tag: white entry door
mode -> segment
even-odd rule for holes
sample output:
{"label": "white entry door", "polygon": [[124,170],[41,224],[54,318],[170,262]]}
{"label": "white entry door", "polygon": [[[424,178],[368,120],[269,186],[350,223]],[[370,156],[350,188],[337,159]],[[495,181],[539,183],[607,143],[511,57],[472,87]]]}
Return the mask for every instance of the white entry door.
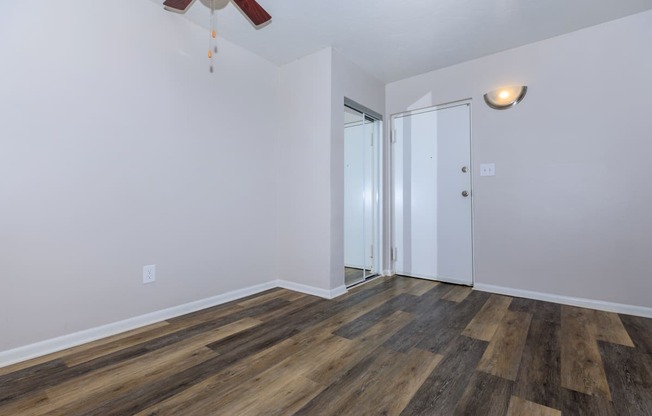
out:
{"label": "white entry door", "polygon": [[393,116],[392,156],[393,178],[393,242],[392,257],[396,274],[469,285],[473,284],[471,162],[470,103],[463,103],[443,108],[439,107]]}

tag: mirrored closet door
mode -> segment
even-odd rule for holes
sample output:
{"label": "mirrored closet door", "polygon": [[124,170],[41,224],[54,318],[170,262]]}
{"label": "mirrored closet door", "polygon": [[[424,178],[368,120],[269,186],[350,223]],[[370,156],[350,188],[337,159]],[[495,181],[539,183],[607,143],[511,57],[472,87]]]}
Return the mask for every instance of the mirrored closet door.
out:
{"label": "mirrored closet door", "polygon": [[364,112],[345,105],[344,112],[344,246],[345,281],[347,287],[356,284],[378,273],[378,202],[379,154],[380,120]]}

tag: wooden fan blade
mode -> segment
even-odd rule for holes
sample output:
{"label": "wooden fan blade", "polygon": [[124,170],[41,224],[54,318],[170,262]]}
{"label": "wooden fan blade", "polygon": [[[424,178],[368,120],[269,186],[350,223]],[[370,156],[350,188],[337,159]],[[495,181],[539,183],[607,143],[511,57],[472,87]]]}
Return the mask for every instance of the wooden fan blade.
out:
{"label": "wooden fan blade", "polygon": [[185,13],[189,7],[193,4],[195,0],[166,0],[163,4],[165,9],[171,11],[181,13]]}
{"label": "wooden fan blade", "polygon": [[259,26],[271,20],[272,17],[254,0],[232,0],[238,7],[251,21],[254,25]]}

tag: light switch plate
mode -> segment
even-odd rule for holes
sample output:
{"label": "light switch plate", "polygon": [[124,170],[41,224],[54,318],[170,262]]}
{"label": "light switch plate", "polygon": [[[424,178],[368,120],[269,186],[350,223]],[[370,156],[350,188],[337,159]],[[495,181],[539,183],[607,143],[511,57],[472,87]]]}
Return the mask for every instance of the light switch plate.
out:
{"label": "light switch plate", "polygon": [[487,164],[481,164],[480,167],[480,176],[495,176],[495,163],[491,163]]}

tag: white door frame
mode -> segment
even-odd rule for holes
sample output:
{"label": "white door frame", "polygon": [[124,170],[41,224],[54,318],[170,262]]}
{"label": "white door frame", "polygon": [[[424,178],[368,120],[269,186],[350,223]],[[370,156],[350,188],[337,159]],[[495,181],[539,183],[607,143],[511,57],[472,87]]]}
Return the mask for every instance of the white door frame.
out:
{"label": "white door frame", "polygon": [[469,109],[469,129],[470,151],[469,159],[470,161],[470,178],[471,218],[471,259],[472,279],[471,288],[475,283],[476,268],[475,261],[475,191],[474,171],[473,166],[475,166],[473,146],[472,99],[468,98],[462,100],[445,103],[427,107],[396,113],[390,115],[389,141],[389,154],[388,178],[387,185],[389,201],[388,208],[389,226],[387,232],[389,235],[389,244],[388,257],[386,262],[390,267],[389,274],[396,274],[395,261],[395,220],[394,203],[395,199],[394,174],[395,165],[394,160],[394,144],[396,139],[395,124],[395,119],[430,112],[463,105],[468,105]]}

